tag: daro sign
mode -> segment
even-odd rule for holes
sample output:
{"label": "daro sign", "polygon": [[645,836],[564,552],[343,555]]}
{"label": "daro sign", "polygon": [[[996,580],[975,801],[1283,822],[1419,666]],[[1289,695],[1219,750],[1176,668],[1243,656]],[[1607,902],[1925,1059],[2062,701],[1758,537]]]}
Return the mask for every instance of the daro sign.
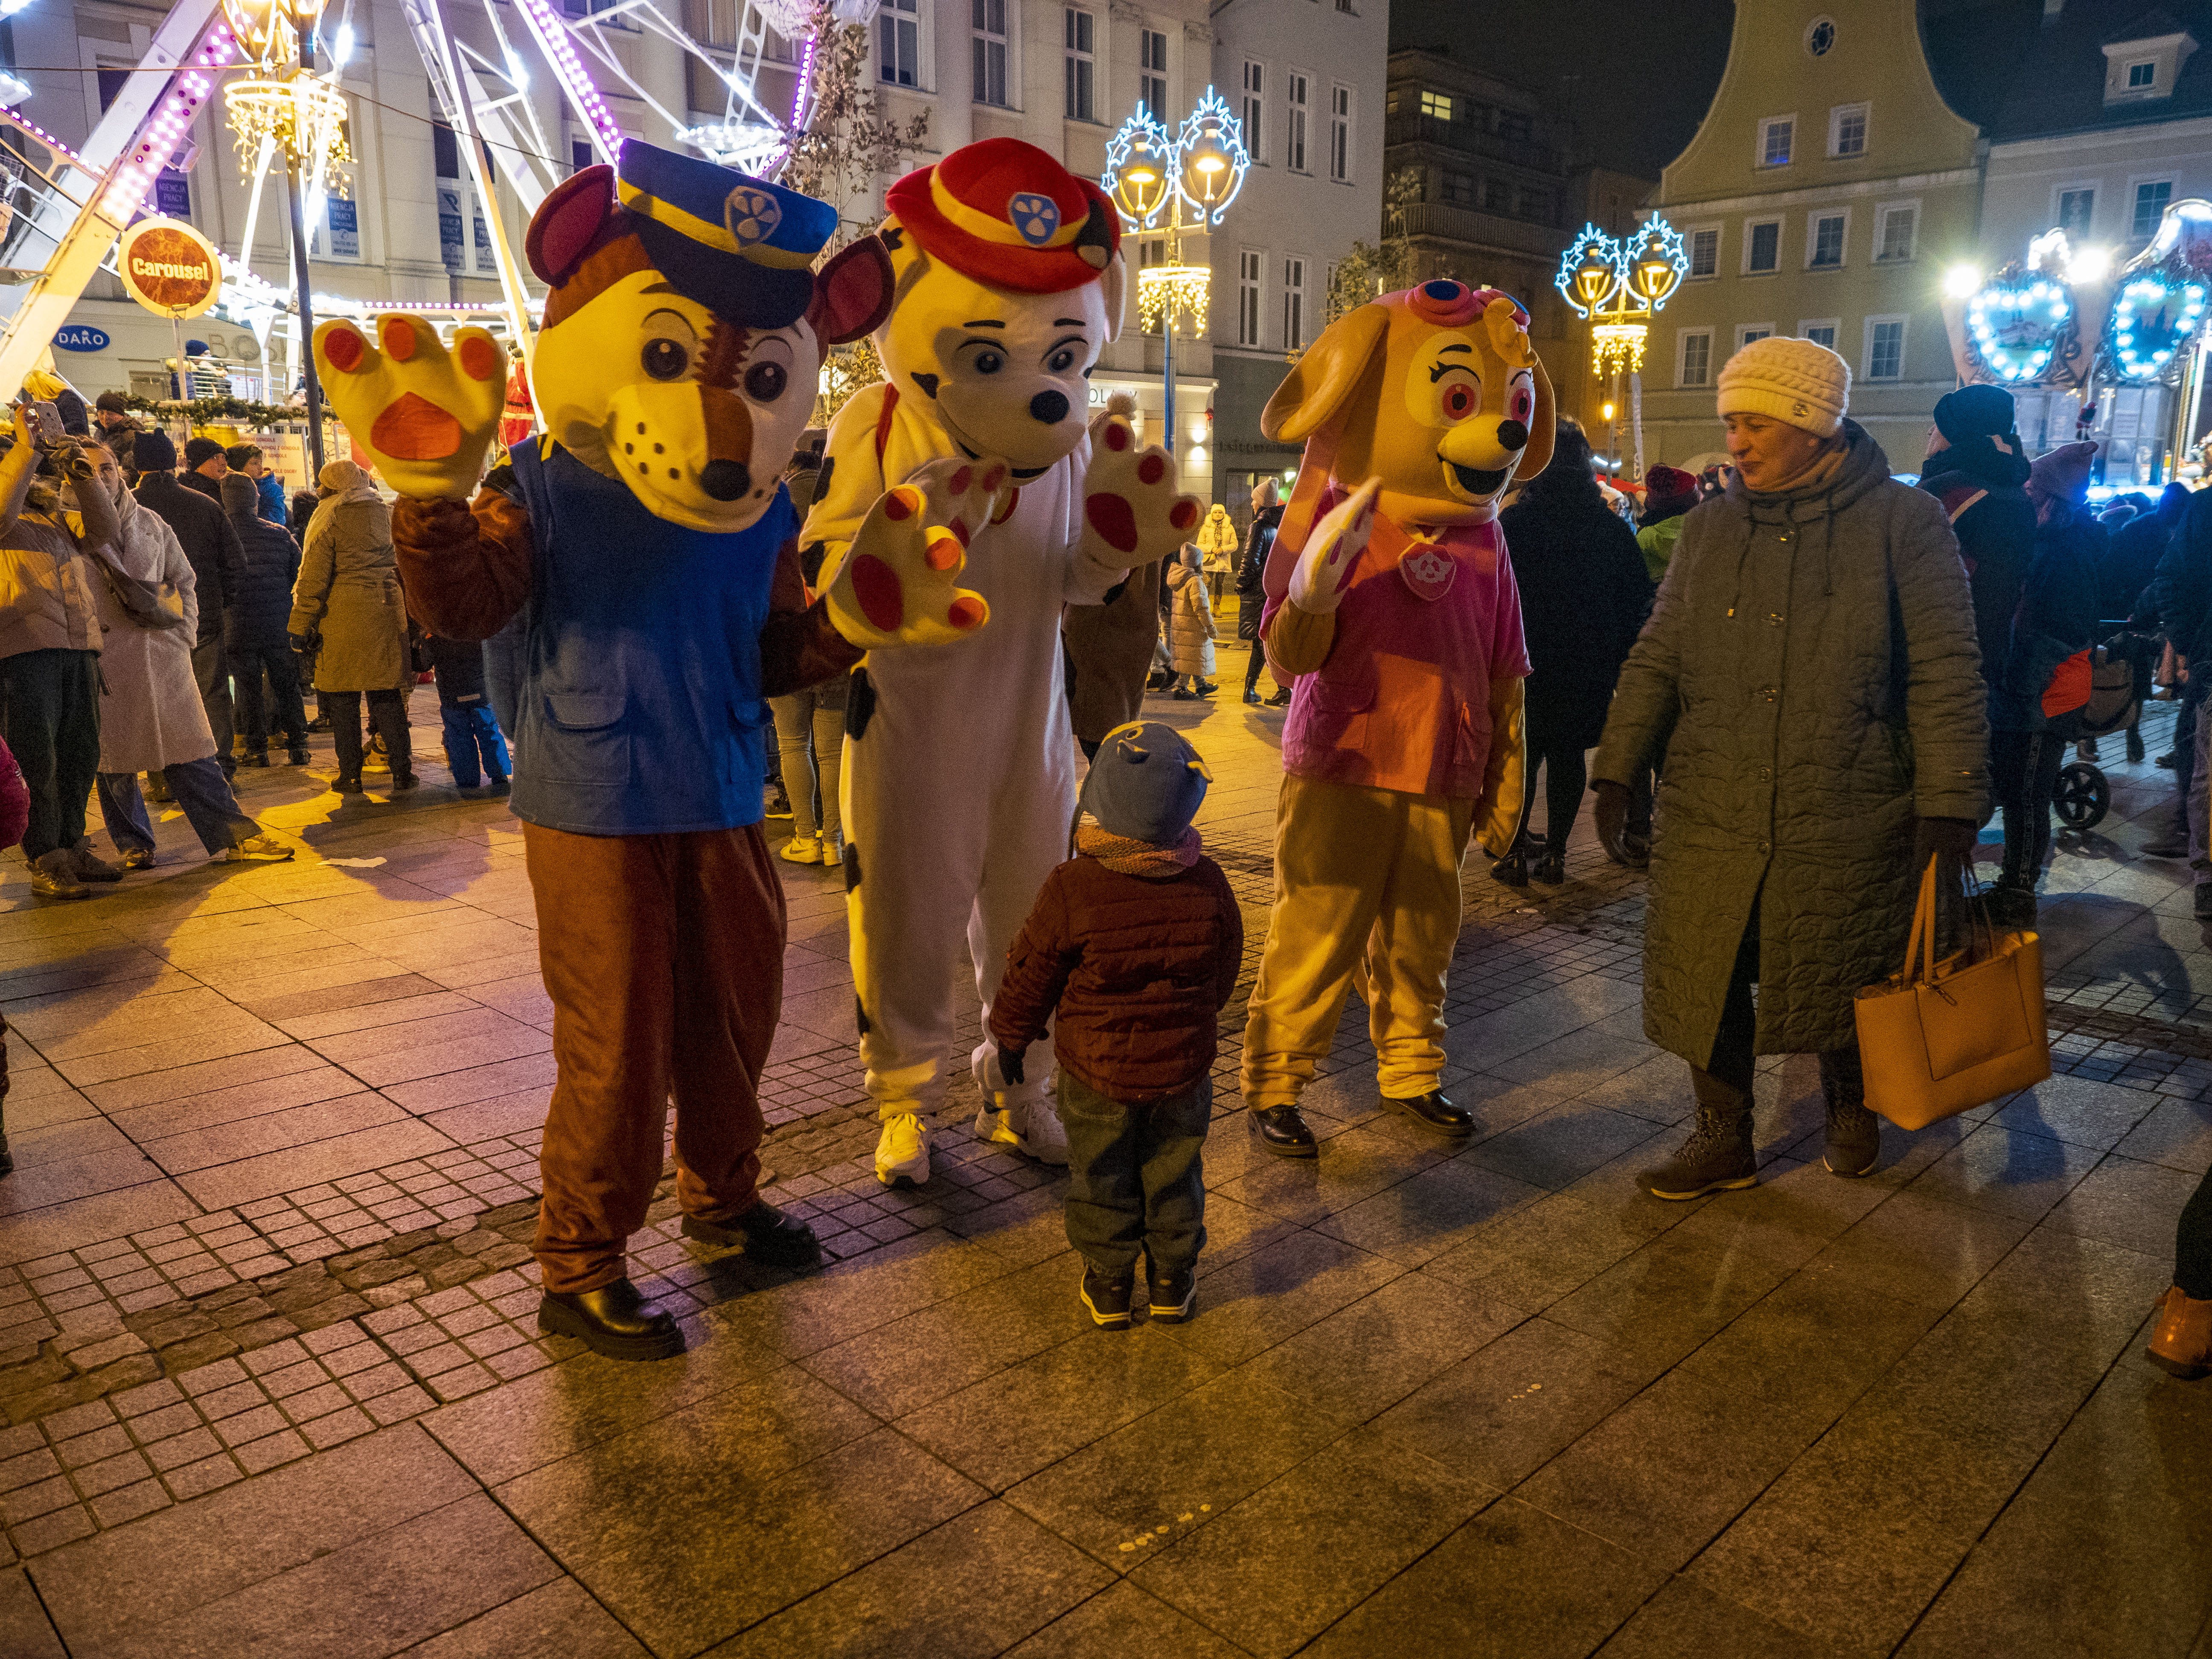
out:
{"label": "daro sign", "polygon": [[59,349],[75,352],[94,352],[106,349],[112,343],[111,337],[103,330],[87,325],[70,325],[58,330],[52,343]]}

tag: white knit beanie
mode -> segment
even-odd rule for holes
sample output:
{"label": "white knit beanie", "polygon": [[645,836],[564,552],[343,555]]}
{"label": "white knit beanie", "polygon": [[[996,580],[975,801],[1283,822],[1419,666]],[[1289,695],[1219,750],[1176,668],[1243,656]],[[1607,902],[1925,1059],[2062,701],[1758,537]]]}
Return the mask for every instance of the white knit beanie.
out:
{"label": "white knit beanie", "polygon": [[1806,339],[1771,336],[1747,343],[1725,363],[1718,378],[1718,414],[1753,413],[1771,416],[1823,438],[1835,435],[1847,410],[1850,374],[1846,362],[1834,351]]}

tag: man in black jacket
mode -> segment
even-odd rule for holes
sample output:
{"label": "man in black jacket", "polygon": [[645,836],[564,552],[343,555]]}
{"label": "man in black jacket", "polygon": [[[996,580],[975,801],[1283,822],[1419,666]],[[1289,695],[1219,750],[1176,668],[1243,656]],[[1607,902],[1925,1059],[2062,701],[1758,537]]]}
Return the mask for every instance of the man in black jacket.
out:
{"label": "man in black jacket", "polygon": [[178,482],[222,506],[221,481],[228,472],[226,447],[210,438],[194,437],[186,441],[184,468]]}
{"label": "man in black jacket", "polygon": [[[241,581],[228,592],[228,663],[246,749],[240,765],[267,768],[271,731],[281,729],[287,739],[290,765],[307,765],[303,702],[295,655],[289,643],[288,626],[301,560],[300,549],[288,531],[259,517],[260,497],[254,478],[234,470],[222,480],[224,510],[244,551]],[[270,696],[264,699],[264,678]]]}
{"label": "man in black jacket", "polygon": [[173,440],[165,432],[151,431],[138,434],[133,453],[142,477],[134,493],[142,505],[157,514],[173,528],[194,572],[198,611],[198,635],[192,653],[194,671],[216,745],[216,755],[227,776],[234,774],[233,703],[229,683],[225,629],[226,597],[243,580],[245,557],[237,535],[221,507],[207,496],[185,488],[176,477],[177,456]]}

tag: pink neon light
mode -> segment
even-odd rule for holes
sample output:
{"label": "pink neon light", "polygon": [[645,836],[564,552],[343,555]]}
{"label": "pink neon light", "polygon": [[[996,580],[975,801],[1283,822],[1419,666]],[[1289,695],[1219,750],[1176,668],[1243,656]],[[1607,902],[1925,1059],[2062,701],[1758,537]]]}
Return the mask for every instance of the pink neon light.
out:
{"label": "pink neon light", "polygon": [[569,95],[580,104],[586,115],[610,153],[618,153],[623,135],[573,50],[566,26],[544,0],[520,0],[542,43],[553,58],[556,70]]}
{"label": "pink neon light", "polygon": [[215,81],[200,69],[218,72],[236,53],[236,42],[226,25],[217,22],[204,40],[194,67],[181,72],[157,103],[154,113],[123,166],[115,173],[102,199],[102,210],[109,218],[120,221],[149,207],[145,196],[155,175],[170,159],[213,89]]}

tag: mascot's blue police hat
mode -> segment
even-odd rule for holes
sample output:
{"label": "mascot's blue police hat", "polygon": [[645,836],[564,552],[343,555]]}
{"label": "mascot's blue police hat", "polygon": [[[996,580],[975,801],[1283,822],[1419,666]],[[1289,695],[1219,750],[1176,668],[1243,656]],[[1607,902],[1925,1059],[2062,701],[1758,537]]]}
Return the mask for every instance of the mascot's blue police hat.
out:
{"label": "mascot's blue police hat", "polygon": [[620,150],[616,173],[617,199],[640,220],[636,228],[656,266],[678,291],[739,324],[760,328],[782,328],[803,317],[813,296],[812,262],[837,226],[838,211],[826,203],[717,164],[627,139]]}
{"label": "mascot's blue police hat", "polygon": [[1091,765],[1082,792],[1081,806],[1110,835],[1145,842],[1170,846],[1180,840],[1201,804],[1211,780],[1210,771],[1196,751],[1176,729],[1158,722],[1138,721],[1118,726],[1107,733]]}

